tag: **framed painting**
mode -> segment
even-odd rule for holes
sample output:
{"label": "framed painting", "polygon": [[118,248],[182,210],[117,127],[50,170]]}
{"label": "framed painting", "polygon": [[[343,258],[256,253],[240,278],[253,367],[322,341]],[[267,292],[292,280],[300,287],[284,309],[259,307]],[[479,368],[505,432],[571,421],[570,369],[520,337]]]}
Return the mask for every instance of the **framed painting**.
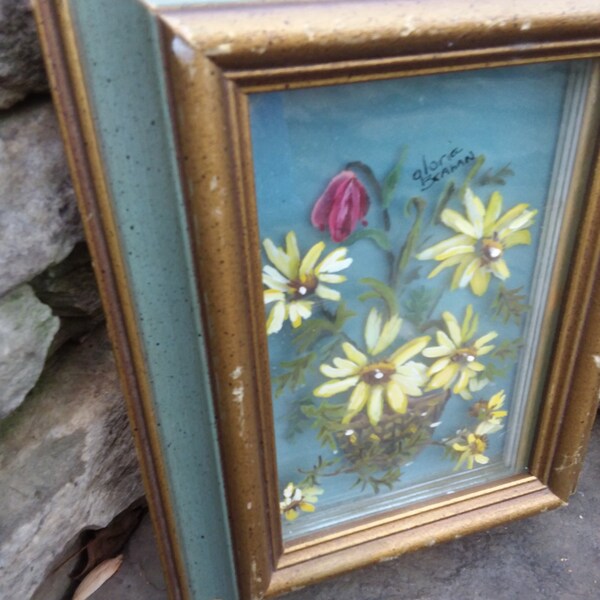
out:
{"label": "framed painting", "polygon": [[[599,252],[600,33],[596,3],[553,0],[542,8],[487,1],[476,6],[452,2],[223,4],[159,3],[132,8],[151,22],[154,69],[160,73],[169,184],[181,200],[159,210],[177,212],[180,258],[169,273],[124,252],[130,232],[154,217],[141,209],[134,225],[118,215],[120,203],[126,214],[134,206],[98,185],[108,177],[101,131],[110,119],[89,97],[94,78],[82,66],[85,42],[77,39],[93,16],[89,9],[39,1],[38,10],[48,55],[61,58],[67,66],[52,66],[69,146],[93,139],[97,153],[89,165],[75,165],[84,212],[103,207],[103,219],[89,235],[105,269],[100,274],[138,438],[139,448],[174,597],[215,597],[190,590],[192,546],[184,532],[191,506],[207,506],[199,488],[224,485],[221,548],[231,540],[236,595],[244,599],[269,597],[354,568],[564,504],[574,489],[597,401],[600,325],[595,286]],[[141,325],[133,271],[142,268],[148,278],[189,278],[182,298],[193,307],[186,321],[164,306],[160,318],[200,333],[194,338],[169,339],[169,348],[201,357],[182,410],[200,403],[213,418],[198,449],[212,448],[208,480],[182,467],[166,447],[177,433],[156,435],[156,411],[169,404],[172,392],[152,389],[150,339],[167,340]],[[176,476],[199,482],[179,510]],[[167,377],[175,378],[183,365],[161,366]],[[158,232],[173,245],[167,225],[157,223]],[[178,422],[185,436],[199,424]],[[112,295],[130,298],[124,310]],[[59,53],[59,39],[73,44]],[[72,109],[80,124],[68,123]],[[129,86],[141,76],[130,71]]]}

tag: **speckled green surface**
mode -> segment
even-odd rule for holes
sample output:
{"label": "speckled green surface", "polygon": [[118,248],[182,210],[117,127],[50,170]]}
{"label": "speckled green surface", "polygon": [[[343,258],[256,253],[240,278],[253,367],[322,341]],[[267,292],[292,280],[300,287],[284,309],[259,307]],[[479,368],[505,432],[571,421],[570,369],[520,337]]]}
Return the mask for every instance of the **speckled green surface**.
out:
{"label": "speckled green surface", "polygon": [[119,227],[118,235],[126,260],[154,395],[156,421],[169,474],[169,484],[193,598],[197,600],[234,599],[236,595],[213,410],[209,392],[198,305],[191,277],[190,257],[171,139],[167,123],[164,83],[161,78],[155,25],[146,8],[135,0],[71,0],[88,88],[91,94],[103,159],[110,182],[110,190]]}

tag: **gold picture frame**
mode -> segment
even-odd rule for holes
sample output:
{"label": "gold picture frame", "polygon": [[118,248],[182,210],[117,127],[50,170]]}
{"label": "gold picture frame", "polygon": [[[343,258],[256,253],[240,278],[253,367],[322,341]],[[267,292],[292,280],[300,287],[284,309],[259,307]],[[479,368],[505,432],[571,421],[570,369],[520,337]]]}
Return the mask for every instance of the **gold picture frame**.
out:
{"label": "gold picture frame", "polygon": [[[160,52],[168,85],[168,102],[187,220],[191,233],[190,248],[203,323],[212,403],[215,408],[238,590],[241,599],[270,597],[364,565],[563,505],[574,490],[598,400],[598,356],[600,352],[600,289],[596,281],[600,251],[600,148],[599,143],[600,45],[599,10],[593,1],[550,0],[543,8],[512,2],[484,2],[475,6],[462,0],[426,3],[414,2],[357,2],[167,5],[159,2],[147,9],[160,33]],[[393,509],[284,542],[282,532],[269,356],[261,276],[260,225],[257,213],[249,95],[563,61],[583,61],[593,64],[585,99],[580,106],[578,135],[568,184],[564,187],[565,209],[541,327],[541,344],[551,345],[529,373],[544,398],[534,419],[536,432],[525,471],[501,479]],[[72,35],[66,9],[61,2],[37,1],[47,55],[68,62],[71,76],[50,62],[83,211],[104,210],[102,221],[88,226],[128,398],[147,485],[173,597],[188,597],[177,532],[181,527],[169,504],[162,455],[151,413],[144,401],[148,376],[142,351],[136,344],[134,303],[122,301],[131,292],[121,247],[110,238],[117,229],[103,182],[107,176],[90,116],[85,112],[84,86],[77,76],[74,46],[65,45]]]}

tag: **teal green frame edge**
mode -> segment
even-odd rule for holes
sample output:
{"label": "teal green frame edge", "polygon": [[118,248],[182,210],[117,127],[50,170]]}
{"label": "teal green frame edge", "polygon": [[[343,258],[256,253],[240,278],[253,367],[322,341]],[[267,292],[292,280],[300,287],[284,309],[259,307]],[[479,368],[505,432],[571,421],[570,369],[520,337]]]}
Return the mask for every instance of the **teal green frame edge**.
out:
{"label": "teal green frame edge", "polygon": [[[63,0],[74,26],[78,57],[87,91],[101,160],[102,175],[118,231],[99,231],[101,236],[115,236],[126,271],[127,294],[135,310],[137,339],[132,342],[139,345],[143,354],[150,397],[140,403],[128,389],[129,415],[142,413],[143,425],[137,420],[131,421],[148,489],[159,485],[163,499],[176,527],[174,532],[155,509],[153,518],[171,598],[201,600],[233,600],[238,598],[213,405],[210,391],[199,306],[193,281],[189,240],[169,118],[156,18],[139,0]],[[66,108],[65,90],[54,87],[55,98],[63,123],[63,132],[70,140],[83,134]],[[62,0],[34,0],[42,38],[49,36],[48,15],[54,14]],[[111,321],[110,328],[121,363],[130,361],[132,349],[123,347],[123,326],[105,305]],[[98,277],[109,287],[104,296],[119,298],[110,264],[94,262]],[[97,198],[79,199],[84,219],[98,219]],[[148,457],[148,436],[157,440],[165,469]],[[50,74],[64,68],[58,56],[45,56]],[[93,186],[80,186],[80,195],[94,196]],[[81,139],[80,150],[89,146],[90,140]],[[74,159],[89,166],[90,157]],[[94,245],[107,242],[95,238]]]}

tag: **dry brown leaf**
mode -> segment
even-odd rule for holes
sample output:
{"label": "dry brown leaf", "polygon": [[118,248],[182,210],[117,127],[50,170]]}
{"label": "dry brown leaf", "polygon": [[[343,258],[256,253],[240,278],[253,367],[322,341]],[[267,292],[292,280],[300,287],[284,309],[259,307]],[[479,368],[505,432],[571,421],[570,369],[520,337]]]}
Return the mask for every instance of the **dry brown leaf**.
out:
{"label": "dry brown leaf", "polygon": [[83,553],[82,560],[76,569],[70,574],[71,578],[81,580],[98,565],[104,561],[119,554],[139,524],[146,511],[145,502],[141,501],[133,504],[114,518],[105,528],[97,530],[89,530],[84,533],[85,546],[81,549]]}
{"label": "dry brown leaf", "polygon": [[75,591],[74,595],[72,600],[86,600],[97,590],[111,577],[116,573],[122,564],[123,560],[122,554],[114,558],[106,560],[93,569],[82,581]]}

